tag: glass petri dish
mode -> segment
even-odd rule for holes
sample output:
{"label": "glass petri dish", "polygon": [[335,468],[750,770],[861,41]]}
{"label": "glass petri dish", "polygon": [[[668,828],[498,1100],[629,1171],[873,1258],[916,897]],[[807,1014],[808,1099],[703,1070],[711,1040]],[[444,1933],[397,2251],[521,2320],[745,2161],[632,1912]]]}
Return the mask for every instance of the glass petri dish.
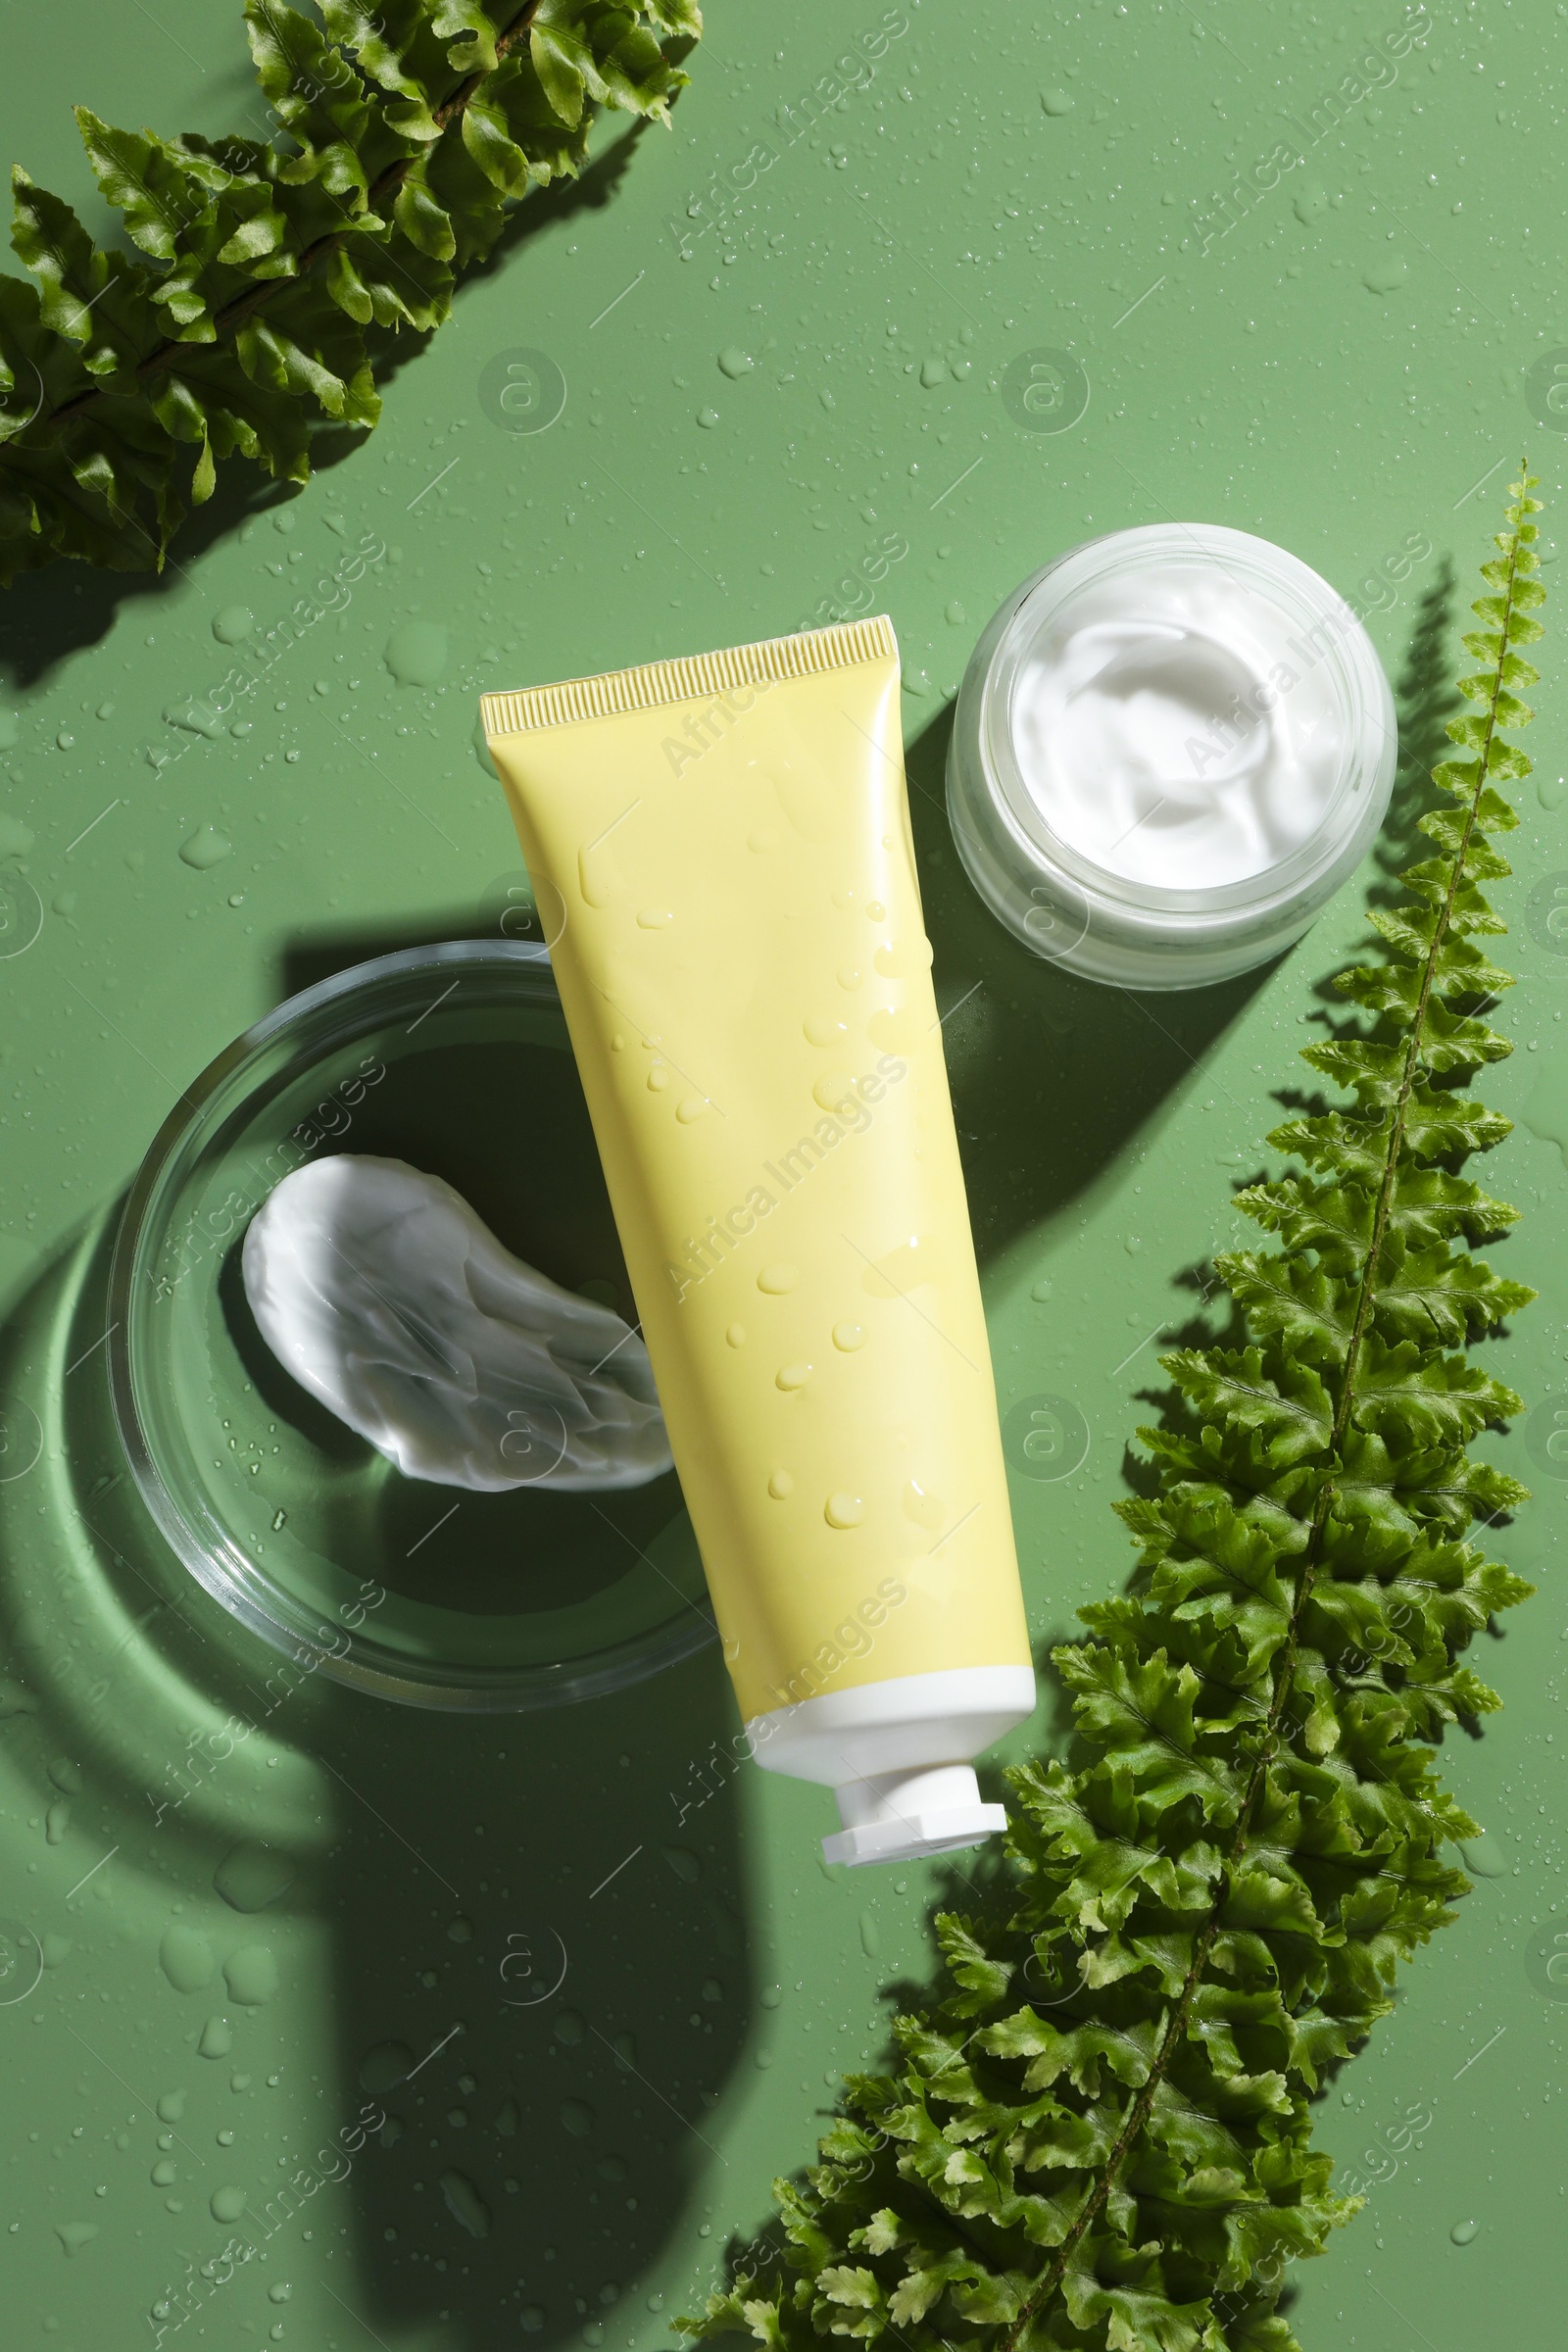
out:
{"label": "glass petri dish", "polygon": [[698,1552],[673,1472],[641,1488],[594,1496],[524,1487],[492,1495],[409,1479],[295,1384],[261,1340],[245,1297],[239,1256],[248,1221],[284,1174],[329,1152],[355,1152],[400,1157],[454,1184],[514,1253],[636,1321],[630,1289],[546,950],[537,944],[496,940],[430,946],[366,962],[294,997],[236,1040],[186,1091],[147,1153],[122,1216],[111,1272],[110,1380],[118,1428],[141,1497],[175,1555],[217,1601],[301,1668],[408,1703],[456,1711],[520,1711],[575,1700],[634,1684],[717,1640]]}

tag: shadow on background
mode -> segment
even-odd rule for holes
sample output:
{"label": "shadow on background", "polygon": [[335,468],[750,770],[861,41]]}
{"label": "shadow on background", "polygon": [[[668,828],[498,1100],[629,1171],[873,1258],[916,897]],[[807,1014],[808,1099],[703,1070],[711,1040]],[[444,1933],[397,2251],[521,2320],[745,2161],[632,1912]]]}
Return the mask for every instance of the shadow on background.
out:
{"label": "shadow on background", "polygon": [[[113,1214],[66,1250],[0,1330],[0,1396],[37,1396],[44,1444],[35,1467],[0,1494],[0,1620],[7,1635],[0,1707],[21,1772],[87,1858],[118,1848],[115,1907],[95,1915],[90,1886],[61,1919],[92,1967],[104,1931],[128,1931],[147,2007],[133,2060],[140,2083],[192,2082],[193,2105],[174,2153],[184,2179],[213,2135],[194,2121],[205,2098],[228,2098],[247,2208],[232,2229],[286,2264],[302,2230],[349,2227],[353,2270],[341,2283],[377,2333],[452,2316],[444,2340],[473,2351],[574,2340],[644,2272],[680,2220],[712,2114],[747,2036],[753,1990],[730,1746],[734,1708],[716,1643],[640,1687],[562,1710],[466,1717],[401,1708],[310,1675],[279,1683],[280,1658],[208,1598],[173,1559],[142,1508],[113,1424],[103,1345]],[[273,1936],[297,1995],[288,2012],[237,2010],[220,1985],[186,2006],[159,1988],[157,1945],[175,1906],[215,1949]],[[292,2089],[277,2127],[259,2087],[230,2099],[227,2070],[192,2058],[204,1999],[244,2033]],[[287,2186],[301,2167],[322,2175],[366,2109],[378,2127],[338,2187],[310,2208]],[[178,2278],[189,2225],[168,2224],[167,2278]],[[232,1894],[235,1850],[263,1883],[242,1904]],[[312,2075],[312,1970],[323,2057]]]}
{"label": "shadow on background", "polygon": [[1437,846],[1418,830],[1418,820],[1443,798],[1430,781],[1432,768],[1455,750],[1446,733],[1446,721],[1466,706],[1453,686],[1451,638],[1455,577],[1452,558],[1445,554],[1434,578],[1418,602],[1415,623],[1395,691],[1398,732],[1398,756],[1389,812],[1373,850],[1374,860],[1387,880],[1368,893],[1373,904],[1386,905],[1405,895],[1396,880],[1401,870],[1415,859],[1437,854]]}
{"label": "shadow on background", "polygon": [[1205,990],[1140,994],[1080,979],[1033,954],[1002,927],[973,890],[951,840],[945,806],[945,765],[953,712],[947,710],[909,745],[906,755],[910,807],[927,930],[935,947],[945,1045],[978,1257],[982,1264],[1088,1191],[1241,1015],[1272,966]]}
{"label": "shadow on background", "polygon": [[[70,559],[20,576],[9,591],[0,590],[0,613],[7,622],[0,674],[20,689],[46,682],[57,664],[74,652],[103,642],[123,605],[154,606],[214,546],[249,520],[294,499],[297,490],[237,458],[220,467],[214,496],[181,523],[167,571],[109,571]],[[509,263],[528,241],[612,201],[648,124],[632,122],[576,179],[563,179],[533,194],[512,214],[486,264],[466,273],[455,298],[461,303],[464,283],[479,282]],[[370,327],[365,343],[377,385],[383,390],[400,369],[423,354],[429,334]],[[356,453],[368,435],[317,416],[309,422],[312,471],[325,472]],[[104,235],[111,246],[123,244],[118,214],[104,223]]]}
{"label": "shadow on background", "polygon": [[380,919],[350,927],[340,922],[318,930],[303,931],[284,937],[274,955],[279,1002],[362,963],[417,948],[461,940],[501,939],[538,943],[540,931],[519,878],[517,902],[509,905],[500,897],[402,918],[393,924]]}

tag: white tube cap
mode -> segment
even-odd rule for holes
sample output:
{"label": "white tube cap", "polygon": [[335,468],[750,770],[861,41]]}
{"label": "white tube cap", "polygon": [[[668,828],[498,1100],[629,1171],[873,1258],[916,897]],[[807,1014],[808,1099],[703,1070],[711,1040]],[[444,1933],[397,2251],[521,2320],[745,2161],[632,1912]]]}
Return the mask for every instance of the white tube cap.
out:
{"label": "white tube cap", "polygon": [[826,1861],[856,1865],[905,1861],[975,1846],[1007,1827],[1004,1806],[982,1802],[974,1770],[969,1763],[954,1763],[862,1778],[835,1789],[843,1830],[821,1840]]}

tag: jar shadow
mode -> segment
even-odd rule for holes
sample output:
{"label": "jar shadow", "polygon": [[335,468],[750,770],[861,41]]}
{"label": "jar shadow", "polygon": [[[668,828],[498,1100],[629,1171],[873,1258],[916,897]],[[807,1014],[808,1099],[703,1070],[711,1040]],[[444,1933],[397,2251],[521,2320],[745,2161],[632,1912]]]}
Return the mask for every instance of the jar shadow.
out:
{"label": "jar shadow", "polygon": [[1272,962],[1227,982],[1190,991],[1144,993],[1085,980],[1031,953],[992,915],[967,878],[949,831],[945,793],[951,709],[926,727],[906,752],[911,817],[927,930],[933,943],[945,1046],[976,1245],[982,1267],[1083,1195],[1140,1133],[1160,1127],[1169,1100],[1202,1063],[1277,966]]}

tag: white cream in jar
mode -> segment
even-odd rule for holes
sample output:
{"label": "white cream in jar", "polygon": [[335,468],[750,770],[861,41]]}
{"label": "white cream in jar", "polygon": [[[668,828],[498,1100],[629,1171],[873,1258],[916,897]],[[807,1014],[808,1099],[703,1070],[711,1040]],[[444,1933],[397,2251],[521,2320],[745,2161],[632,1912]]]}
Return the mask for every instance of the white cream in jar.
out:
{"label": "white cream in jar", "polygon": [[1365,851],[1386,808],[1396,752],[1392,697],[1358,617],[1312,570],[1271,544],[1219,526],[1163,525],[1117,534],[1074,551],[1024,584],[991,621],[965,676],[949,759],[949,804],[959,854],[992,908],[1036,952],[1097,978],[1154,989],[1204,984],[1267,959],[1299,934]]}

